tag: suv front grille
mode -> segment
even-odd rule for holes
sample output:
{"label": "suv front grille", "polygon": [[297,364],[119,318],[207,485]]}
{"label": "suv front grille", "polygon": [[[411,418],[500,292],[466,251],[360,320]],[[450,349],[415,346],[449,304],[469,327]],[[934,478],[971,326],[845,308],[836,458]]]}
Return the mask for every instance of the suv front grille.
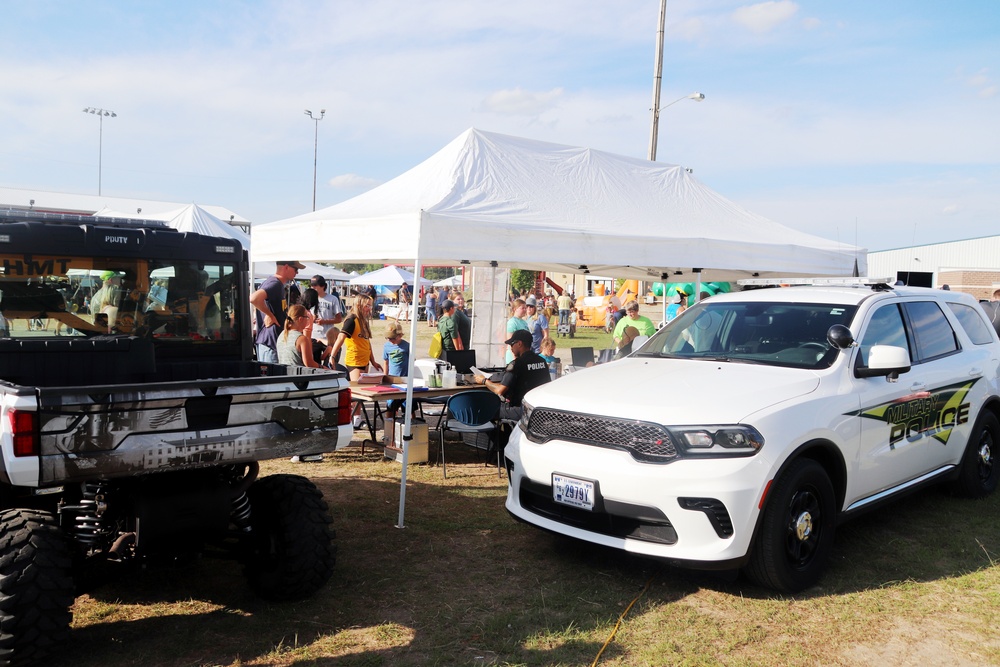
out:
{"label": "suv front grille", "polygon": [[650,422],[604,417],[543,408],[538,408],[531,413],[526,434],[529,439],[539,443],[554,439],[570,441],[590,445],[619,449],[629,452],[636,461],[651,463],[668,463],[677,458],[677,451],[670,434],[663,426]]}

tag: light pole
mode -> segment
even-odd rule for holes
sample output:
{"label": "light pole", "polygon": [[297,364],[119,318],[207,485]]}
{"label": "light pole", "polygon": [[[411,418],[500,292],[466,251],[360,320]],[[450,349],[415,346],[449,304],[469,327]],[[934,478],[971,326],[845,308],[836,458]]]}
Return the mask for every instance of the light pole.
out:
{"label": "light pole", "polygon": [[97,115],[100,121],[99,124],[100,129],[99,140],[99,196],[101,195],[102,183],[101,185],[102,162],[103,125],[103,117],[117,117],[116,113],[112,111],[99,108],[89,107],[83,109],[83,112]]}
{"label": "light pole", "polygon": [[653,127],[649,150],[649,161],[655,161],[656,157],[658,137],[657,136],[659,112],[666,108],[686,99],[690,99],[699,102],[704,100],[706,96],[698,91],[679,98],[661,107],[652,109],[653,115]]}
{"label": "light pole", "polygon": [[313,190],[312,210],[316,211],[316,193],[317,171],[318,139],[318,123],[322,120],[325,115],[325,109],[321,109],[319,117],[315,117],[310,109],[303,112],[310,117],[314,122],[315,126],[314,145],[314,167]]}

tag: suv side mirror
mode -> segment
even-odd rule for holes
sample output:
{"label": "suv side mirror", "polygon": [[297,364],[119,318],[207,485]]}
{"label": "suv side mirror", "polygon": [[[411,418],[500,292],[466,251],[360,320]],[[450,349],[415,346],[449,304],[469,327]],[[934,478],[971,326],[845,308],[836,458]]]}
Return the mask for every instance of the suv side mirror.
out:
{"label": "suv side mirror", "polygon": [[907,350],[903,347],[883,345],[875,345],[870,348],[868,356],[868,366],[855,369],[856,377],[870,377],[885,376],[888,382],[895,382],[900,374],[907,372],[911,369],[911,362]]}
{"label": "suv side mirror", "polygon": [[835,324],[828,329],[827,335],[827,339],[832,347],[843,350],[851,347],[854,343],[854,338],[849,328],[842,324]]}

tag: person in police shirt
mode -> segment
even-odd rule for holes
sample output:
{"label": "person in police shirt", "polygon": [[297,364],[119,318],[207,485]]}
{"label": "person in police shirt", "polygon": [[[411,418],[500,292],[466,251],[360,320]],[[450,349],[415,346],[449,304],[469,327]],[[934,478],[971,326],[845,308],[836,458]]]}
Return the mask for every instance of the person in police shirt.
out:
{"label": "person in police shirt", "polygon": [[504,400],[500,408],[499,418],[518,422],[522,413],[522,398],[532,389],[551,380],[548,364],[544,359],[532,350],[532,334],[525,330],[518,330],[513,332],[505,344],[509,345],[515,359],[506,366],[502,374],[497,374],[490,378],[480,375],[475,376],[474,383],[484,385]]}

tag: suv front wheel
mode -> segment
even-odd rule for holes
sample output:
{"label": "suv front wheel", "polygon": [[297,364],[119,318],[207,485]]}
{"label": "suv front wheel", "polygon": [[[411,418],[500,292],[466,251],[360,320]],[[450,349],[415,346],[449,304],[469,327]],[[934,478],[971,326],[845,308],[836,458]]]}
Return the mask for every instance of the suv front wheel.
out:
{"label": "suv front wheel", "polygon": [[834,537],[836,518],[834,489],[827,473],[819,463],[810,459],[799,459],[792,462],[775,483],[767,500],[762,521],[753,546],[746,572],[751,579],[762,586],[786,592],[798,592],[814,584],[822,574],[830,554]]}

